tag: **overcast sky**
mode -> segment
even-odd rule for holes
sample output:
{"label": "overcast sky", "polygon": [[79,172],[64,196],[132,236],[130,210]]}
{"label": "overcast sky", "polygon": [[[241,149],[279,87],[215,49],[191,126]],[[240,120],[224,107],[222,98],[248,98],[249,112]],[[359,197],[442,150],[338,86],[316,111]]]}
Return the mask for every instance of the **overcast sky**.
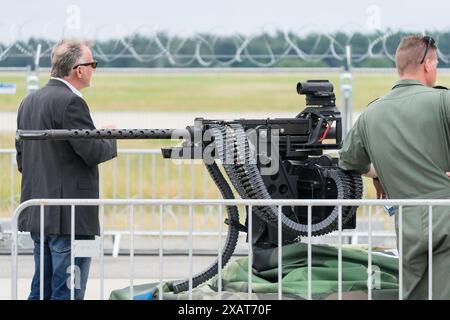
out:
{"label": "overcast sky", "polygon": [[351,31],[367,31],[387,28],[419,31],[428,30],[450,30],[450,1],[436,0],[380,0],[376,1],[358,0],[306,0],[123,0],[119,1],[105,0],[0,0],[0,41],[9,42],[18,38],[26,39],[32,36],[47,37],[53,39],[60,38],[64,32],[78,35],[93,39],[102,39],[126,35],[136,31],[143,33],[150,33],[155,30],[164,31],[180,35],[192,34],[196,32],[211,32],[219,34],[243,33],[250,34],[278,29],[308,32],[311,31],[326,32],[338,30]]}

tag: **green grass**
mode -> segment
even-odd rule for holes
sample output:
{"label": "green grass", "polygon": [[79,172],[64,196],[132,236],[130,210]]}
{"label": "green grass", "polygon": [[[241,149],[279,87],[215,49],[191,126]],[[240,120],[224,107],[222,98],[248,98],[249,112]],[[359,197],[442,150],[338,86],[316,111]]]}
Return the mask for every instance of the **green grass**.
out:
{"label": "green grass", "polygon": [[[334,83],[338,107],[340,102],[339,75],[335,74],[307,74],[303,73],[293,74],[275,74],[271,73],[255,74],[221,74],[217,73],[205,74],[140,74],[96,73],[93,78],[93,86],[82,91],[92,111],[169,111],[173,112],[182,111],[228,111],[232,112],[247,111],[298,112],[304,108],[305,98],[300,96],[296,92],[296,86],[297,82],[309,79],[328,79]],[[356,111],[360,111],[371,101],[387,92],[396,81],[396,74],[355,74],[353,78],[354,90],[354,107]],[[25,75],[17,73],[0,73],[0,82],[17,83],[17,95],[0,95],[0,111],[16,111],[25,94]],[[450,76],[444,75],[440,80],[441,85],[450,84]],[[47,82],[49,76],[41,76],[41,86]]]}

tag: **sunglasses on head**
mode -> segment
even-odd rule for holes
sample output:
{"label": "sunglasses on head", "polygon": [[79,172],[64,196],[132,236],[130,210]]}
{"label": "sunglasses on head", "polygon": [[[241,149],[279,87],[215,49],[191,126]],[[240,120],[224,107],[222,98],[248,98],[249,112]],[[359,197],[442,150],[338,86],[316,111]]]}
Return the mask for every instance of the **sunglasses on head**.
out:
{"label": "sunglasses on head", "polygon": [[427,54],[430,47],[434,47],[435,45],[435,41],[432,37],[428,36],[424,36],[423,39],[424,42],[426,42],[426,48],[423,56],[420,62],[420,64],[423,64],[425,60]]}
{"label": "sunglasses on head", "polygon": [[73,69],[75,69],[80,66],[90,66],[94,69],[96,69],[96,68],[98,64],[97,60],[92,62],[78,64],[73,67]]}

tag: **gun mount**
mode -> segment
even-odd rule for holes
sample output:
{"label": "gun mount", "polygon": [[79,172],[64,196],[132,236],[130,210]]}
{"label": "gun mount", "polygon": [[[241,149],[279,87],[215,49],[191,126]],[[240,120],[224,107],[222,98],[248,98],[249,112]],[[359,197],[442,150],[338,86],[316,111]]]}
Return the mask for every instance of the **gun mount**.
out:
{"label": "gun mount", "polygon": [[[361,176],[353,172],[345,172],[338,167],[338,159],[324,151],[340,150],[342,142],[342,130],[340,113],[336,107],[332,83],[320,80],[297,83],[297,93],[306,95],[306,108],[294,118],[262,119],[212,120],[196,118],[193,125],[181,130],[119,129],[86,130],[82,129],[70,130],[59,129],[43,130],[18,130],[15,138],[23,140],[111,139],[182,139],[181,147],[162,148],[162,156],[167,159],[202,159],[213,180],[225,199],[234,199],[233,191],[220,170],[217,163],[222,165],[233,187],[242,198],[253,199],[357,199],[362,197],[363,187]],[[256,249],[276,246],[278,236],[277,231],[278,211],[276,207],[260,207],[253,207],[252,244]],[[299,241],[300,237],[308,235],[307,214],[307,207],[282,207],[283,244]],[[336,230],[338,223],[338,207],[313,207],[312,212],[312,236],[319,236]],[[247,232],[247,225],[240,225],[238,208],[230,205],[227,209],[228,238],[222,253],[222,260],[224,266],[234,252],[240,230]],[[344,229],[356,228],[356,206],[342,207],[342,223]],[[218,273],[218,261],[210,267],[193,278],[194,287]],[[179,292],[187,290],[189,281],[185,280],[173,284],[174,291]]]}

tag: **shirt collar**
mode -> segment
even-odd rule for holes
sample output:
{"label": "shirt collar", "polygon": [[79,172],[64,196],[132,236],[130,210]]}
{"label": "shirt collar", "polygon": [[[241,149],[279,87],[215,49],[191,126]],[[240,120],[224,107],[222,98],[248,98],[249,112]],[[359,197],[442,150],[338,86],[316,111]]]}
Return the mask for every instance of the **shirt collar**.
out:
{"label": "shirt collar", "polygon": [[404,79],[406,80],[401,80],[397,81],[395,85],[394,85],[392,89],[393,89],[397,88],[402,87],[417,85],[424,86],[423,83],[418,80],[408,79]]}
{"label": "shirt collar", "polygon": [[78,90],[72,85],[67,81],[61,78],[55,77],[51,77],[51,79],[59,80],[60,81],[67,85],[72,92],[82,98],[83,97],[81,92]]}

